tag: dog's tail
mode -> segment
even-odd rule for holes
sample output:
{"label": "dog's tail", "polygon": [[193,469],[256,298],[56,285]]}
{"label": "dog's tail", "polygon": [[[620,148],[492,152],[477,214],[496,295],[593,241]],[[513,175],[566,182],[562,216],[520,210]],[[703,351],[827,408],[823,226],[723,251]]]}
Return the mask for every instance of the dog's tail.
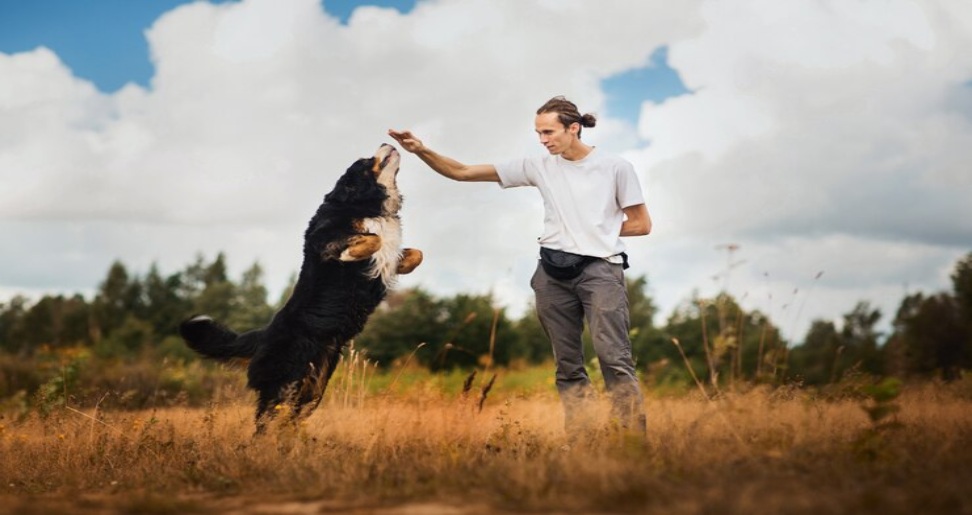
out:
{"label": "dog's tail", "polygon": [[191,349],[204,356],[219,361],[226,361],[236,358],[251,358],[262,343],[261,331],[255,331],[239,334],[213,320],[210,316],[203,315],[197,315],[181,323],[179,329],[181,335]]}

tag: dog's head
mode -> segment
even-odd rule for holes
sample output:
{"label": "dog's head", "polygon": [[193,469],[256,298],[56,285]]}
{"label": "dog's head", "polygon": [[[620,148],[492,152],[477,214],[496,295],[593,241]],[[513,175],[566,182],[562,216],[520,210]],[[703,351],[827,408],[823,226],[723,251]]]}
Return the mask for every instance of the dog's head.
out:
{"label": "dog's head", "polygon": [[396,148],[388,144],[382,144],[377,151],[374,157],[370,158],[373,173],[379,183],[390,189],[397,188],[395,179],[399,170],[400,160],[400,155]]}
{"label": "dog's head", "polygon": [[399,168],[400,158],[399,151],[389,144],[382,144],[373,157],[358,159],[338,181],[333,191],[325,196],[325,201],[340,204],[381,202],[383,214],[390,215],[397,214],[401,206],[401,196],[398,190],[396,179]]}

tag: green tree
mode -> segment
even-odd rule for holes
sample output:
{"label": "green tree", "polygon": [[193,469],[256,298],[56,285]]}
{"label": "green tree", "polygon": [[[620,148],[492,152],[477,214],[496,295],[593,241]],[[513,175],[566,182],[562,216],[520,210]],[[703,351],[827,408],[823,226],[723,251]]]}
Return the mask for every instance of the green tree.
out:
{"label": "green tree", "polygon": [[669,351],[672,345],[664,333],[655,326],[654,319],[658,311],[653,299],[648,293],[648,280],[644,275],[633,279],[628,278],[626,282],[627,294],[629,303],[630,323],[629,335],[631,340],[633,357],[638,368],[650,367],[652,363],[663,362],[671,357]]}
{"label": "green tree", "polygon": [[[391,292],[370,318],[363,331],[355,340],[355,346],[365,350],[367,358],[386,368],[414,352],[427,356],[445,331],[445,321],[448,316],[441,302],[422,289],[415,288]],[[426,344],[421,350],[415,351],[422,343]],[[428,357],[420,362],[428,362],[432,357]]]}
{"label": "green tree", "polygon": [[45,295],[28,309],[23,319],[23,323],[26,335],[25,343],[33,348],[42,345],[59,346],[58,335],[59,328],[56,318],[56,312],[55,299]]}
{"label": "green tree", "polygon": [[531,303],[528,309],[521,318],[512,324],[513,340],[510,351],[510,361],[521,360],[529,364],[538,364],[552,359],[552,352],[548,337],[544,331],[537,315],[535,306]]}
{"label": "green tree", "polygon": [[972,251],[956,263],[954,270],[951,276],[953,287],[954,296],[962,310],[962,314],[964,319],[967,324],[972,324]]}
{"label": "green tree", "polygon": [[255,263],[244,272],[239,285],[235,289],[235,297],[232,303],[232,312],[227,321],[230,326],[242,331],[264,326],[269,322],[275,310],[267,302],[268,292],[263,283],[263,270],[259,263]]}
{"label": "green tree", "polygon": [[[972,251],[957,263],[951,277],[953,284],[953,292],[960,311],[960,318],[955,329],[957,334],[953,343],[954,348],[948,352],[955,359],[957,367],[966,368],[972,367]],[[949,375],[958,374],[954,369]]]}
{"label": "green tree", "polygon": [[183,285],[182,273],[177,273],[163,277],[154,263],[143,281],[145,304],[144,313],[139,317],[151,324],[154,334],[160,337],[177,334],[178,324],[190,314],[192,305],[190,300],[182,297]]}
{"label": "green tree", "polygon": [[212,263],[203,266],[200,258],[192,265],[186,269],[185,275],[189,280],[184,284],[192,301],[192,310],[194,314],[206,314],[225,323],[232,317],[237,293],[237,286],[228,279],[224,253],[220,252]]}
{"label": "green tree", "polygon": [[774,381],[785,375],[787,366],[788,346],[779,329],[772,321],[769,316],[757,310],[748,313],[741,310],[737,314],[734,322],[737,328],[739,347],[735,356],[737,371],[735,375],[743,379],[751,379],[759,381]]}
{"label": "green tree", "polygon": [[217,284],[227,282],[229,281],[225,256],[224,252],[219,252],[213,262],[202,270],[202,282],[207,287]]}
{"label": "green tree", "polygon": [[57,347],[75,345],[84,345],[90,343],[89,319],[89,305],[79,294],[69,298],[59,295],[57,296],[44,296],[27,311],[22,319],[25,333],[25,340],[28,345],[34,346],[43,344]]}
{"label": "green tree", "polygon": [[23,321],[28,309],[29,300],[25,297],[21,295],[16,295],[6,304],[0,304],[0,349],[7,352],[18,353],[28,349],[26,342],[27,334]]}
{"label": "green tree", "polygon": [[[668,318],[663,331],[668,342],[663,354],[668,365],[659,379],[663,381],[675,380],[687,383],[691,382],[691,372],[685,368],[689,366],[698,377],[712,380],[710,363],[706,349],[709,325],[717,316],[714,304],[693,294],[692,298],[683,302],[675,308]],[[681,355],[676,347],[671,344],[672,340],[678,341],[688,363],[684,363]]]}
{"label": "green tree", "polygon": [[648,279],[644,276],[640,276],[636,278],[626,280],[626,289],[629,306],[630,322],[630,328],[637,328],[646,329],[654,327],[654,319],[657,313],[657,308],[652,297],[648,293]]}
{"label": "green tree", "polygon": [[839,330],[831,321],[814,320],[802,344],[789,352],[790,377],[801,379],[807,384],[817,385],[840,380],[844,373],[853,368],[875,375],[883,375],[885,368],[882,350],[877,346],[881,333],[874,328],[881,317],[880,310],[873,308],[867,301],[859,301],[850,312],[843,315],[843,324]]}
{"label": "green tree", "polygon": [[926,376],[938,371],[943,380],[950,381],[960,378],[962,368],[969,366],[970,356],[968,341],[967,328],[963,317],[961,304],[951,295],[943,293],[927,297],[919,294],[906,298],[898,312],[896,339],[904,349],[907,372],[914,375]]}
{"label": "green tree", "polygon": [[[646,355],[650,368],[660,368],[656,364],[667,363],[667,370],[661,370],[661,380],[678,378],[689,382],[690,376],[684,361],[688,360],[694,372],[701,378],[714,385],[736,381],[777,380],[784,364],[787,348],[777,328],[768,317],[758,311],[746,312],[731,295],[722,292],[712,300],[694,296],[674,310],[665,327],[649,336],[654,341],[652,354]],[[677,340],[685,356],[685,360],[672,343],[673,338]]]}
{"label": "green tree", "polygon": [[30,306],[25,297],[17,297],[11,302],[11,306],[0,316],[0,337],[7,343],[2,346],[11,351],[36,348],[42,344],[54,347],[85,344],[89,341],[88,318],[88,305],[79,294],[69,298],[60,295],[56,296],[46,295]]}
{"label": "green tree", "polygon": [[109,336],[113,330],[121,326],[130,314],[139,312],[141,308],[141,285],[137,278],[130,278],[127,270],[121,262],[115,260],[109,269],[106,279],[100,284],[98,292],[93,302],[92,311],[96,331],[95,340]]}
{"label": "green tree", "polygon": [[364,330],[355,340],[356,347],[365,349],[369,358],[386,367],[415,353],[415,360],[432,370],[475,367],[489,364],[506,365],[516,353],[514,349],[518,341],[512,323],[508,320],[503,309],[496,308],[490,295],[460,295],[447,299],[438,299],[419,288],[392,293],[372,316]]}
{"label": "green tree", "polygon": [[504,309],[494,307],[492,295],[474,295],[460,294],[452,298],[443,301],[442,308],[446,315],[443,324],[446,330],[433,348],[436,352],[432,360],[424,362],[432,370],[459,368],[467,369],[488,363],[504,365],[509,362],[510,349],[515,340],[512,333],[512,325],[506,317]]}
{"label": "green tree", "polygon": [[860,301],[855,306],[853,310],[843,316],[843,324],[841,332],[841,342],[845,349],[841,359],[844,363],[843,369],[853,366],[871,374],[880,375],[884,369],[881,353],[878,347],[878,341],[881,336],[880,332],[876,330],[876,325],[880,320],[882,315],[879,309],[871,307],[870,303],[866,301]]}
{"label": "green tree", "polygon": [[924,295],[919,292],[904,297],[899,305],[892,323],[893,330],[883,347],[883,352],[886,374],[895,377],[903,377],[916,373],[919,369],[934,370],[934,365],[919,365],[911,361],[915,358],[914,351],[910,347],[909,329],[924,300]]}
{"label": "green tree", "polygon": [[94,349],[95,353],[102,357],[109,358],[134,358],[143,350],[153,345],[157,339],[150,323],[137,317],[133,314],[128,314],[120,325],[112,330],[110,335],[95,344]]}
{"label": "green tree", "polygon": [[834,323],[830,321],[813,320],[802,344],[792,349],[789,355],[789,365],[788,376],[800,380],[807,385],[823,385],[836,379],[837,367],[840,356],[843,352],[841,337]]}

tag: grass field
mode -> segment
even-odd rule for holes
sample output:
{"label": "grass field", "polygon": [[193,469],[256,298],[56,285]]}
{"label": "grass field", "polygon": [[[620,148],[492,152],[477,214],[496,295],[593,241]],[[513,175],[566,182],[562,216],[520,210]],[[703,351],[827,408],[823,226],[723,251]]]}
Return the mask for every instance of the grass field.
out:
{"label": "grass field", "polygon": [[[0,510],[7,513],[208,513],[505,513],[972,513],[972,405],[968,385],[906,385],[899,396],[821,395],[794,388],[753,388],[708,399],[695,390],[676,394],[647,393],[646,408],[649,415],[647,440],[634,438],[607,424],[586,438],[566,446],[559,403],[550,386],[508,388],[503,385],[530,383],[519,373],[501,371],[480,412],[481,389],[488,377],[478,377],[467,395],[458,394],[454,384],[439,380],[345,374],[335,377],[324,404],[300,426],[277,426],[265,436],[253,437],[252,396],[237,383],[225,385],[209,408],[169,407],[137,412],[58,406],[45,415],[39,410],[4,414],[0,431]],[[529,372],[530,377],[550,376],[547,369]]]}

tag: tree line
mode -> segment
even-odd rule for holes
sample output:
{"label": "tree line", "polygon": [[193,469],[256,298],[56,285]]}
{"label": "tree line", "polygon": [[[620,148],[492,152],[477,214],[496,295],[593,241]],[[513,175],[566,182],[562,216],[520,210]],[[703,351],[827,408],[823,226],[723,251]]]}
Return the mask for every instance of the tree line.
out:
{"label": "tree line", "polygon": [[[877,376],[957,378],[972,365],[972,256],[971,252],[956,263],[952,275],[953,291],[907,294],[894,316],[891,334],[881,334],[876,327],[884,314],[863,300],[838,321],[814,320],[800,344],[784,341],[777,325],[764,312],[743,310],[735,298],[724,292],[711,299],[692,296],[656,326],[657,307],[648,293],[648,280],[643,276],[628,279],[633,352],[640,371],[654,382],[686,383],[693,380],[717,386],[737,381],[819,385],[837,382],[851,372]],[[30,357],[40,349],[87,348],[98,358],[123,360],[147,355],[188,362],[197,359],[178,338],[177,325],[190,314],[207,313],[238,331],[263,326],[286,298],[270,303],[261,266],[256,262],[236,280],[228,276],[225,256],[221,253],[210,262],[201,256],[181,270],[165,275],[154,264],[143,276],[132,274],[122,262],[112,263],[92,299],[79,295],[47,295],[33,302],[20,295],[0,305],[0,355]],[[552,359],[546,338],[533,310],[514,318],[488,294],[472,294],[438,297],[418,287],[391,292],[353,344],[379,367],[401,366],[410,361],[433,371],[449,369],[540,364]],[[586,335],[589,358],[595,356]]]}

